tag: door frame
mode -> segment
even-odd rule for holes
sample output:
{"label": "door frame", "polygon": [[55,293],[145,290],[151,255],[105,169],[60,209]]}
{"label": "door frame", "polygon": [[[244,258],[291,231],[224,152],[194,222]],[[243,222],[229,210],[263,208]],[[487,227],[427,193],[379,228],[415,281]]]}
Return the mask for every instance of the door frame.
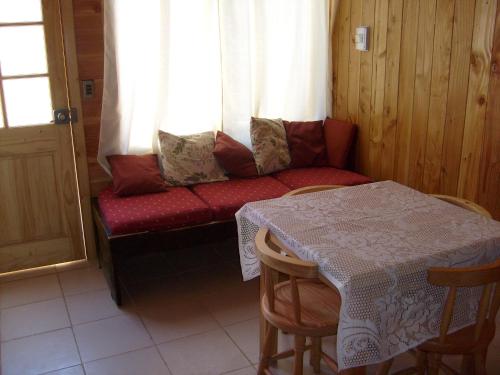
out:
{"label": "door frame", "polygon": [[72,132],[75,167],[77,182],[77,187],[83,230],[84,247],[87,260],[91,261],[95,261],[97,257],[94,228],[92,216],[90,186],[87,159],[85,137],[80,89],[80,84],[77,60],[77,56],[73,7],[73,0],[57,0],[59,4],[61,23],[61,29],[64,47],[67,89],[71,106],[76,109],[79,115],[76,122],[72,121],[70,125]]}

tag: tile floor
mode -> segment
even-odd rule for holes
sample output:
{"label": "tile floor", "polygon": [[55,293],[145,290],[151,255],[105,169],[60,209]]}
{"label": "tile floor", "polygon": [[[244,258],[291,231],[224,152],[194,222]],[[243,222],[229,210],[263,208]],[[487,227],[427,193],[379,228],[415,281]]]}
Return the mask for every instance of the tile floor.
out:
{"label": "tile floor", "polygon": [[[256,374],[255,366],[258,360],[258,284],[257,280],[242,283],[236,253],[234,246],[226,246],[225,250],[208,248],[187,250],[181,253],[143,257],[130,264],[126,282],[127,291],[122,308],[117,308],[111,299],[102,272],[93,265],[84,262],[49,267],[29,273],[22,278],[0,278],[0,305],[1,375],[51,374],[56,375],[128,375],[193,375],[198,374],[213,375],[222,374],[245,375]],[[497,334],[488,358],[488,367],[490,375],[500,373],[500,334]],[[395,360],[394,370],[406,367],[413,361],[409,355],[402,355]],[[276,375],[291,373],[292,360],[284,360],[275,371]],[[280,335],[280,347],[284,348],[291,345],[292,337]],[[334,339],[325,339],[325,351],[334,353]],[[304,374],[313,374],[308,366]],[[323,369],[323,374],[331,374],[327,369]],[[374,367],[368,370],[374,374]]]}

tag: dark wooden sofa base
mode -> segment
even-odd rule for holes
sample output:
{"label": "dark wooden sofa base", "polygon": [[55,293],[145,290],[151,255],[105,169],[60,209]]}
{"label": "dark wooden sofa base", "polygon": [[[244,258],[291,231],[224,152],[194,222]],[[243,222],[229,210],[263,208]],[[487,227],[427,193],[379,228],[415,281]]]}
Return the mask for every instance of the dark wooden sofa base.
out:
{"label": "dark wooden sofa base", "polygon": [[126,261],[134,257],[154,252],[162,252],[182,249],[204,244],[216,243],[237,237],[236,220],[211,222],[205,224],[164,231],[152,232],[143,232],[124,235],[109,235],[99,210],[97,200],[93,201],[93,213],[96,237],[96,244],[99,264],[103,271],[109,286],[112,297],[117,305],[121,305],[123,283],[122,276],[123,266]]}

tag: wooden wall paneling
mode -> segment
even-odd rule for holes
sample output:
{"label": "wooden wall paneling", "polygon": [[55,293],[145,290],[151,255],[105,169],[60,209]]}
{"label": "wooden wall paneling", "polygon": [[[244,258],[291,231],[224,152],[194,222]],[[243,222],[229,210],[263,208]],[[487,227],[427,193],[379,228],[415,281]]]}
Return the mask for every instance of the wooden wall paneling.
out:
{"label": "wooden wall paneling", "polygon": [[337,52],[333,52],[338,50],[339,45],[340,27],[340,7],[344,6],[344,2],[339,1],[336,5],[338,6],[335,12],[334,10],[335,19],[333,24],[333,28],[331,40],[332,56],[332,109],[331,107],[333,117],[336,117],[336,106],[337,100],[336,96],[338,91],[337,89],[338,75],[338,64],[339,60]]}
{"label": "wooden wall paneling", "polygon": [[412,119],[413,113],[413,95],[415,83],[415,76],[417,35],[419,20],[419,1],[405,1],[403,8],[403,20],[401,42],[399,81],[398,106],[396,137],[396,149],[394,162],[395,170],[393,178],[401,183],[406,184],[408,180],[410,152]]}
{"label": "wooden wall paneling", "polygon": [[[348,70],[349,68],[348,91],[348,112],[347,117],[350,122],[354,123],[358,123],[359,98],[360,56],[361,52],[353,48],[349,48],[349,63]],[[350,23],[350,45],[352,46],[355,41],[355,29],[362,24],[361,20],[362,14],[362,6],[363,0],[352,0],[351,6]]]}
{"label": "wooden wall paneling", "polygon": [[441,193],[454,196],[457,194],[457,189],[461,155],[467,98],[470,59],[463,57],[470,56],[474,21],[475,1],[455,1],[452,44],[448,93],[447,98],[447,107],[443,142],[439,189]]}
{"label": "wooden wall paneling", "polygon": [[341,1],[337,17],[339,36],[337,51],[339,57],[337,65],[336,85],[335,106],[335,113],[338,118],[347,118],[348,106],[347,108],[349,76],[349,53],[351,45],[350,30],[350,18],[351,2]]}
{"label": "wooden wall paneling", "polygon": [[422,190],[428,193],[438,193],[440,190],[440,176],[444,131],[446,120],[448,87],[449,85],[450,63],[452,40],[454,10],[455,0],[438,0],[436,10],[436,20],[433,57],[430,97],[426,144],[424,158],[424,168]]}
{"label": "wooden wall paneling", "polygon": [[382,131],[382,145],[381,150],[383,157],[380,158],[380,180],[392,179],[394,174],[394,161],[396,146],[397,113],[398,109],[399,74],[402,24],[403,0],[389,0],[387,35],[387,51],[385,79]]}
{"label": "wooden wall paneling", "polygon": [[490,69],[491,51],[493,43],[493,34],[497,2],[493,0],[477,0],[476,5],[473,40],[472,41],[471,60],[467,102],[460,171],[457,190],[458,196],[472,200],[476,200],[478,191],[480,162],[484,132],[484,125],[486,109],[486,100],[488,93],[488,86],[490,75]]}
{"label": "wooden wall paneling", "polygon": [[478,194],[478,200],[480,204],[488,208],[493,216],[500,220],[500,194],[499,190],[500,184],[500,6],[497,5],[494,38],[490,74],[489,90],[486,117],[486,125],[484,135],[483,148],[480,171],[480,186]]}
{"label": "wooden wall paneling", "polygon": [[358,130],[356,160],[356,165],[358,170],[364,173],[368,173],[369,169],[368,161],[369,159],[369,145],[370,141],[369,134],[369,129],[371,113],[371,87],[373,68],[373,50],[372,45],[375,16],[375,4],[376,0],[364,0],[362,3],[362,14],[361,19],[363,25],[369,27],[369,50],[360,54],[359,84],[359,99],[358,121]]}
{"label": "wooden wall paneling", "polygon": [[374,51],[373,61],[371,105],[370,130],[369,157],[369,162],[371,174],[375,179],[380,179],[380,166],[382,139],[382,130],[384,99],[387,46],[387,30],[388,8],[389,0],[377,0],[375,7],[375,27],[372,47]]}
{"label": "wooden wall paneling", "polygon": [[408,177],[408,182],[409,186],[417,189],[421,189],[423,176],[424,162],[428,120],[430,99],[430,92],[434,37],[436,14],[436,0],[428,0],[424,1],[420,1],[419,16],[419,22],[417,44],[416,66],[415,79],[415,89],[413,99],[413,109],[410,150],[409,169],[411,172]]}
{"label": "wooden wall paneling", "polygon": [[91,184],[91,192],[94,196],[101,188],[109,183],[109,177],[100,166],[97,161],[97,154],[99,141],[101,108],[102,104],[102,96],[104,53],[103,16],[103,4],[102,0],[73,0],[74,25],[78,60],[79,80],[93,80],[95,90],[93,98],[82,98],[82,114],[85,131],[88,167]]}

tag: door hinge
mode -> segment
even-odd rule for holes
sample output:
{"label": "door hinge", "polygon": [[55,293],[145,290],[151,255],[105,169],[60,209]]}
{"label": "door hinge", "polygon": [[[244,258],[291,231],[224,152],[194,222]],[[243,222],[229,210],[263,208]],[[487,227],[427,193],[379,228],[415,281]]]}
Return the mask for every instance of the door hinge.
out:
{"label": "door hinge", "polygon": [[56,109],[53,111],[54,121],[55,124],[64,124],[75,123],[79,120],[78,119],[77,109],[72,107],[70,112],[67,108],[62,108],[60,109]]}

